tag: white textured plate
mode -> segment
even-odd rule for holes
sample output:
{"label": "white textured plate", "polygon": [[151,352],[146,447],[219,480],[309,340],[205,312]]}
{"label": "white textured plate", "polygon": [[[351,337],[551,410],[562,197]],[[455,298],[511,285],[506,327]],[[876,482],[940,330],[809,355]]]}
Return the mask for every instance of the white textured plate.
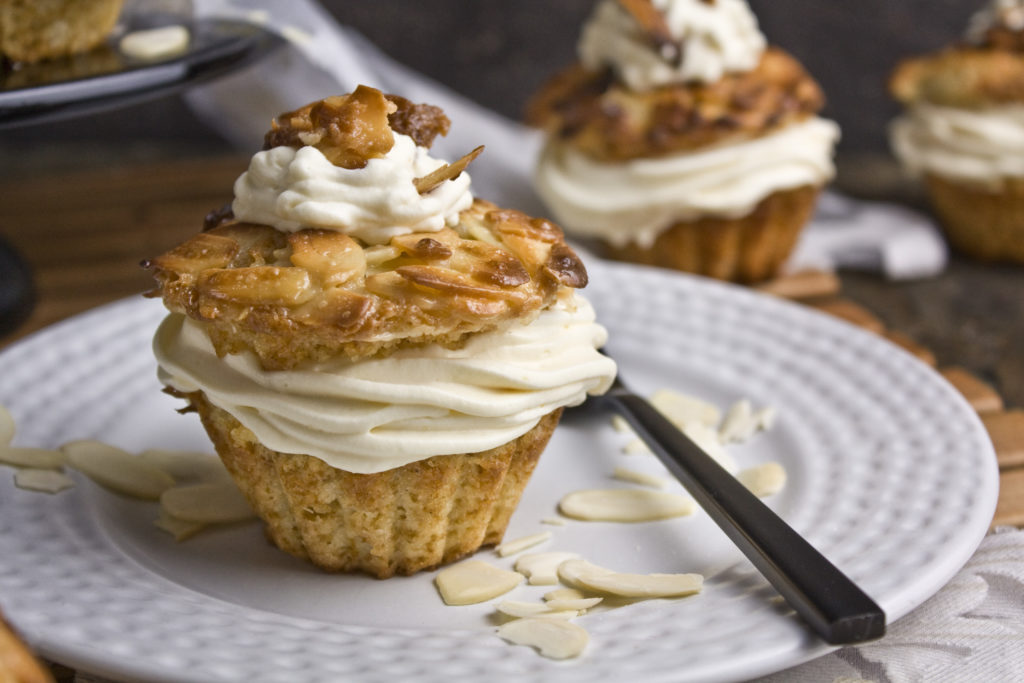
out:
{"label": "white textured plate", "polygon": [[[218,681],[511,681],[556,680],[563,682],[737,680],[780,669],[826,652],[704,515],[639,525],[572,522],[563,527],[541,525],[564,493],[577,488],[627,486],[608,476],[615,465],[656,472],[654,456],[621,454],[627,436],[613,432],[605,415],[576,411],[567,415],[533,477],[506,539],[549,528],[555,537],[545,548],[579,551],[596,563],[627,571],[698,571],[710,577],[702,595],[674,601],[652,601],[580,618],[593,638],[581,660],[555,663],[496,638],[489,606],[443,607],[432,585],[432,573],[387,580],[324,574],[270,547],[255,523],[214,530],[179,544],[152,526],[156,507],[107,493],[81,478],[76,488],[53,497],[16,490],[9,475],[0,477],[0,605],[42,654],[91,672],[122,679]],[[787,468],[790,483],[769,503],[882,605],[892,620],[906,613],[940,588],[971,555],[988,527],[996,500],[997,468],[990,443],[976,415],[936,373],[875,336],[791,304],[715,283],[638,267],[593,264],[589,295],[612,334],[608,348],[619,361],[625,378],[642,392],[668,387],[714,400],[724,407],[743,396],[780,411],[775,428],[732,451],[743,466],[775,459]],[[163,312],[159,302],[122,301],[55,326],[0,354],[0,398],[19,422],[18,444],[52,447],[73,438],[100,438],[126,448],[209,448],[195,417],[175,414],[178,402],[160,393],[149,349],[149,338]],[[524,585],[509,597],[531,600],[546,589]],[[504,567],[512,563],[483,550],[480,556]]]}

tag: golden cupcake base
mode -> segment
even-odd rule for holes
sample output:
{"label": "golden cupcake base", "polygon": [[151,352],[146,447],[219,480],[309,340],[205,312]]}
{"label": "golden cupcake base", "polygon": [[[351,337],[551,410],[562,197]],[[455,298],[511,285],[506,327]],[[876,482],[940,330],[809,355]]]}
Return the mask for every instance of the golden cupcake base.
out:
{"label": "golden cupcake base", "polygon": [[659,235],[650,249],[633,244],[620,248],[608,246],[604,255],[620,260],[669,268],[734,282],[751,283],[767,280],[777,275],[792,251],[804,226],[811,217],[820,188],[816,186],[804,187],[773,193],[760,202],[750,214],[736,219],[708,218],[676,224]]}
{"label": "golden cupcake base", "polygon": [[375,474],[357,474],[339,470],[312,456],[277,452],[262,446],[252,433],[227,412],[211,404],[201,392],[187,394],[229,472],[265,524],[268,536],[279,548],[328,571],[362,571],[380,578],[410,574],[457,560],[485,545],[498,544],[535,466],[559,420],[561,409],[548,413],[531,431],[504,445],[479,453],[438,456]]}
{"label": "golden cupcake base", "polygon": [[962,184],[929,174],[925,180],[931,202],[951,245],[962,253],[980,260],[998,262],[1024,263],[1024,179],[1006,179],[997,191]]}

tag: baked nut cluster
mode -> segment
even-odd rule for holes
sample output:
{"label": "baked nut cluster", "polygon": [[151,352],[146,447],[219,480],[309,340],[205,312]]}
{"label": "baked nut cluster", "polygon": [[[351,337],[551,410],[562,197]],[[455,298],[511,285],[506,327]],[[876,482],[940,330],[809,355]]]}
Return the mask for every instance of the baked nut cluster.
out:
{"label": "baked nut cluster", "polygon": [[777,48],[768,48],[755,69],[745,73],[728,74],[715,83],[663,87],[647,92],[633,92],[617,81],[611,69],[590,72],[578,63],[549,81],[527,105],[526,122],[566,141],[596,160],[612,162],[648,157],[656,157],[699,148],[721,142],[753,138],[813,116],[824,106],[824,97],[818,85],[795,59]]}

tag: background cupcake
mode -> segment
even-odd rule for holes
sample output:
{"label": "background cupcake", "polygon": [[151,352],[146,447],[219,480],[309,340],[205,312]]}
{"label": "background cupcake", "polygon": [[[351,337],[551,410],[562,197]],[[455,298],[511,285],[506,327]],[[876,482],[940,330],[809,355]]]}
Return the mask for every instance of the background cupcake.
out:
{"label": "background cupcake", "polygon": [[964,42],[931,55],[905,61],[898,66],[891,79],[890,91],[906,108],[905,114],[893,122],[891,129],[892,150],[907,169],[924,177],[930,199],[953,245],[965,253],[984,260],[1024,262],[1024,3],[1020,0],[996,0],[973,16]]}
{"label": "background cupcake", "polygon": [[578,62],[552,79],[529,103],[527,121],[548,131],[548,140],[536,168],[535,187],[563,228],[576,235],[598,239],[612,257],[675,268],[719,278],[750,282],[769,278],[781,268],[811,214],[818,191],[835,173],[831,158],[839,128],[816,116],[824,101],[818,85],[792,57],[767,44],[744,0],[601,0],[583,29],[578,46]]}
{"label": "background cupcake", "polygon": [[208,230],[149,263],[170,314],[153,339],[162,381],[197,410],[223,461],[281,549],[330,570],[362,570],[380,577],[410,573],[451,561],[499,540],[563,408],[608,389],[615,364],[596,351],[606,339],[588,303],[574,292],[586,284],[586,271],[555,225],[472,198],[465,167],[476,152],[450,165],[428,156],[434,136],[448,132],[448,120],[439,109],[361,87],[350,95],[330,98],[278,117],[261,151],[236,183],[232,212],[210,216]]}

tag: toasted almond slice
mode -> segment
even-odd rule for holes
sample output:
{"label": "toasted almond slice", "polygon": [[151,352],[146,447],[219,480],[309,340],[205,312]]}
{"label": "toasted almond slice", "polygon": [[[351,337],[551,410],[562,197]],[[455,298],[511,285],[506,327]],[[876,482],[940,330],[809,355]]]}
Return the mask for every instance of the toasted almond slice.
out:
{"label": "toasted almond slice", "polygon": [[17,467],[44,469],[60,469],[67,460],[61,452],[53,450],[27,447],[0,446],[0,463]]}
{"label": "toasted almond slice", "polygon": [[232,481],[206,482],[169,488],[160,497],[161,507],[170,515],[185,521],[207,523],[228,523],[242,521],[253,518],[255,514],[245,497]]}
{"label": "toasted almond slice", "polygon": [[526,554],[518,558],[514,566],[515,570],[527,577],[529,585],[554,585],[558,583],[557,568],[563,561],[580,557],[576,553],[566,552],[547,552],[543,553],[534,553]]}
{"label": "toasted almond slice", "polygon": [[567,560],[559,566],[558,575],[564,583],[570,586],[596,592],[631,598],[650,598],[677,597],[691,594],[701,591],[704,578],[698,574],[643,574],[621,573],[598,566],[584,560]]}
{"label": "toasted almond slice", "polygon": [[519,619],[507,623],[498,628],[498,636],[512,643],[537,648],[541,655],[553,659],[566,659],[578,657],[583,653],[589,640],[589,636],[583,628],[570,622],[556,619],[534,617]]}
{"label": "toasted almond slice", "polygon": [[545,601],[560,600],[572,600],[585,598],[588,596],[582,591],[575,588],[564,588],[564,587],[549,591],[542,596]]}
{"label": "toasted almond slice", "polygon": [[648,486],[659,489],[663,489],[672,481],[668,478],[641,472],[622,467],[616,467],[613,472],[613,477],[622,481]]}
{"label": "toasted almond slice", "polygon": [[776,462],[769,462],[740,471],[736,476],[739,481],[757,497],[765,497],[775,494],[783,488],[787,479],[786,472],[782,465]]}
{"label": "toasted almond slice", "polygon": [[640,489],[621,489],[599,490],[579,490],[566,495],[559,503],[559,510],[568,517],[585,521],[638,522],[655,521],[693,514],[696,506],[692,499],[678,494]]}
{"label": "toasted almond slice", "polygon": [[654,45],[659,46],[673,43],[673,37],[665,16],[654,4],[651,0],[618,0],[618,4],[634,19],[644,33],[648,35]]}
{"label": "toasted almond slice", "polygon": [[219,457],[206,453],[191,451],[174,451],[158,449],[150,449],[139,453],[138,458],[171,475],[177,482],[220,481],[230,480],[230,476]]}
{"label": "toasted almond slice", "polygon": [[169,514],[165,509],[161,507],[158,514],[158,518],[154,521],[154,525],[158,528],[172,535],[176,541],[180,542],[193,536],[208,526],[205,523],[182,520]]}
{"label": "toasted almond slice", "polygon": [[547,606],[553,611],[580,611],[589,609],[602,602],[603,597],[584,597],[586,598],[562,599],[554,599],[546,601]]}
{"label": "toasted almond slice", "polygon": [[425,194],[435,189],[442,183],[447,180],[453,179],[460,175],[477,156],[484,150],[484,146],[481,145],[451,164],[446,164],[427,175],[413,180],[414,186],[419,194]]}
{"label": "toasted almond slice", "polygon": [[650,402],[676,425],[682,429],[693,423],[697,423],[710,427],[716,426],[721,421],[721,410],[712,403],[668,389],[660,389],[650,396]]}
{"label": "toasted almond slice", "polygon": [[439,572],[435,578],[435,583],[445,603],[452,606],[474,604],[486,601],[507,593],[522,582],[523,576],[519,573],[500,569],[479,560],[469,560],[449,567]]}
{"label": "toasted almond slice", "polygon": [[522,551],[540,544],[550,539],[553,534],[549,531],[545,531],[538,533],[526,536],[503,543],[497,546],[495,550],[499,556],[504,557],[518,553]]}
{"label": "toasted almond slice", "polygon": [[503,601],[496,606],[497,611],[505,615],[517,618],[539,617],[565,619],[571,619],[579,615],[576,609],[567,610],[565,609],[552,609],[549,605],[542,603],[533,603],[521,601]]}
{"label": "toasted almond slice", "polygon": [[14,482],[17,487],[26,490],[53,494],[74,486],[74,481],[64,473],[50,469],[38,469],[26,468],[17,470],[14,474]]}
{"label": "toasted almond slice", "polygon": [[83,440],[66,443],[60,448],[67,458],[68,465],[78,470],[100,485],[126,495],[148,500],[157,500],[164,491],[174,485],[174,480],[170,475],[147,462],[116,447],[98,441]]}
{"label": "toasted almond slice", "polygon": [[401,255],[401,251],[395,247],[388,245],[379,245],[366,248],[363,253],[367,266],[374,267],[382,264],[399,257]]}
{"label": "toasted almond slice", "polygon": [[0,405],[0,446],[5,446],[10,444],[15,434],[16,428],[13,417],[3,405]]}

